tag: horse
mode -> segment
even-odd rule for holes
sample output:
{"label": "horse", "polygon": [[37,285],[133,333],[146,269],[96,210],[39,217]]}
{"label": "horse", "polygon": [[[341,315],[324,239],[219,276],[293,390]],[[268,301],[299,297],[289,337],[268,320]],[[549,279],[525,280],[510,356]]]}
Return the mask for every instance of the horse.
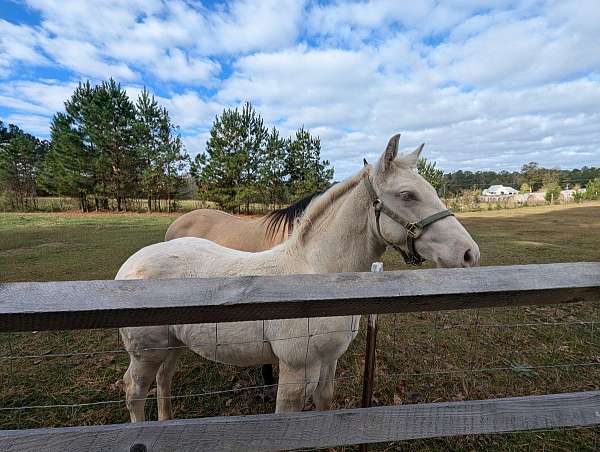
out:
{"label": "horse", "polygon": [[[170,225],[165,234],[165,241],[183,237],[192,237],[205,238],[225,247],[242,251],[255,252],[267,250],[284,241],[292,231],[295,220],[300,217],[312,200],[324,192],[320,190],[309,194],[286,207],[274,210],[259,219],[245,220],[221,211],[210,209],[198,209],[187,213],[179,217]],[[265,385],[273,386],[275,382],[272,365],[264,364],[261,371]]]}
{"label": "horse", "polygon": [[295,219],[300,216],[313,199],[320,195],[323,191],[316,191],[293,203],[287,207],[275,210],[260,218],[247,220],[215,209],[198,209],[187,213],[179,217],[170,225],[165,234],[165,241],[183,237],[194,237],[205,238],[225,247],[243,251],[254,252],[265,251],[284,241],[292,231]]}
{"label": "horse", "polygon": [[[119,270],[115,279],[133,279],[293,274],[368,271],[372,262],[379,259],[389,244],[409,255],[415,254],[441,267],[471,267],[479,264],[479,247],[466,230],[444,205],[430,184],[417,173],[416,167],[423,145],[410,154],[398,156],[399,134],[393,136],[376,164],[365,166],[353,176],[333,186],[312,201],[297,223],[289,239],[267,251],[252,253],[225,248],[206,239],[186,237],[147,246],[131,256]],[[120,333],[131,361],[123,379],[131,422],[145,421],[144,406],[149,387],[156,379],[159,420],[172,419],[170,390],[179,351],[185,347],[210,360],[240,366],[271,364],[280,365],[275,412],[300,411],[310,397],[318,410],[329,409],[333,398],[336,364],[357,334],[360,316],[333,317],[194,324],[120,328]]]}

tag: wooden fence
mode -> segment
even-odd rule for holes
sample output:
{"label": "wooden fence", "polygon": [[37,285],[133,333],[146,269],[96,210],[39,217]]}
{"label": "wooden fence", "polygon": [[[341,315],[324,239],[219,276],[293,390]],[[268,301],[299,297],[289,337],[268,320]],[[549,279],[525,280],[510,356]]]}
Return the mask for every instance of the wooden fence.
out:
{"label": "wooden fence", "polygon": [[[438,269],[375,273],[362,273],[133,281],[92,281],[0,284],[0,331],[30,331],[97,328],[203,322],[217,322],[378,313],[396,313],[600,301],[600,263],[573,263],[456,269]],[[529,429],[600,425],[600,391],[486,400],[350,409],[332,411],[207,418],[131,424],[7,431],[0,432],[0,450],[163,450],[273,450],[322,447],[468,434],[521,431]]]}

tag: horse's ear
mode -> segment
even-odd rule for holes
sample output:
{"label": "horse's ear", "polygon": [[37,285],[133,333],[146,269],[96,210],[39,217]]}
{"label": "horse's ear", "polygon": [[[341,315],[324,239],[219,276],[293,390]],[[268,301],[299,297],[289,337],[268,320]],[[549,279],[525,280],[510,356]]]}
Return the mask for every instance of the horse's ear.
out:
{"label": "horse's ear", "polygon": [[363,162],[364,166],[368,166],[368,162],[365,157],[364,159],[363,157]]}
{"label": "horse's ear", "polygon": [[378,163],[378,170],[382,173],[386,171],[389,167],[391,163],[396,157],[398,153],[398,149],[400,134],[397,134],[391,137],[384,152],[381,156]]}
{"label": "horse's ear", "polygon": [[401,160],[406,163],[406,165],[410,168],[416,168],[419,159],[422,151],[425,144],[423,142],[419,147],[412,152],[408,154],[401,156]]}

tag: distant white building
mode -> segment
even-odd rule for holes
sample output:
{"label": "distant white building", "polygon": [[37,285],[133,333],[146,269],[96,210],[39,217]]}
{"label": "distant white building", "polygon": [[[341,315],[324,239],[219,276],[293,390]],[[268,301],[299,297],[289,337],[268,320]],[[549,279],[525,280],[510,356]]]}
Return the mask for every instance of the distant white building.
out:
{"label": "distant white building", "polygon": [[511,187],[507,187],[502,185],[493,185],[488,188],[483,190],[482,193],[483,196],[493,196],[510,195],[514,195],[518,194],[518,191]]}

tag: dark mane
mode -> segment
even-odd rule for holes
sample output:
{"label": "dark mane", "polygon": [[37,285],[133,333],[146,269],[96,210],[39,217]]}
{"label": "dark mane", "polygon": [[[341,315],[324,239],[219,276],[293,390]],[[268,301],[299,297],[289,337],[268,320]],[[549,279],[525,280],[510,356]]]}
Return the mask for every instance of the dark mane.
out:
{"label": "dark mane", "polygon": [[320,195],[330,187],[323,190],[316,191],[298,200],[286,207],[272,211],[265,216],[262,221],[266,224],[266,236],[269,238],[273,238],[279,230],[287,228],[289,234],[293,229],[296,218],[300,217],[309,205],[311,201]]}

